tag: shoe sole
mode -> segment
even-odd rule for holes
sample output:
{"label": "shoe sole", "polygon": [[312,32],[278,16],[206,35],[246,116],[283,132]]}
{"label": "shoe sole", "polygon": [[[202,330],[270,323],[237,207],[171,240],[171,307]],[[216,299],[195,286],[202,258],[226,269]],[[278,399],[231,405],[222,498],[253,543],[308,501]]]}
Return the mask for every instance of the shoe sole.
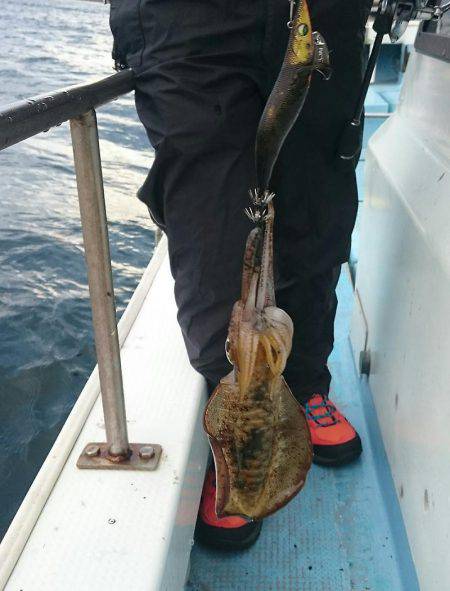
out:
{"label": "shoe sole", "polygon": [[[240,528],[233,529],[219,528],[207,525],[199,519],[197,525],[195,532],[195,541],[203,546],[226,552],[241,551],[251,547],[257,540],[260,534],[262,527],[262,522],[254,522],[253,526],[244,538],[238,539],[239,531]],[[226,537],[227,532],[231,536],[236,533],[236,539]],[[220,537],[222,532],[224,537]]]}
{"label": "shoe sole", "polygon": [[[317,465],[332,467],[337,466],[342,466],[350,463],[356,460],[362,453],[362,444],[358,433],[355,438],[348,443],[349,445],[344,444],[341,446],[326,446],[314,445],[313,448],[314,453],[313,458],[313,463]],[[329,450],[331,455],[323,455],[324,450]]]}

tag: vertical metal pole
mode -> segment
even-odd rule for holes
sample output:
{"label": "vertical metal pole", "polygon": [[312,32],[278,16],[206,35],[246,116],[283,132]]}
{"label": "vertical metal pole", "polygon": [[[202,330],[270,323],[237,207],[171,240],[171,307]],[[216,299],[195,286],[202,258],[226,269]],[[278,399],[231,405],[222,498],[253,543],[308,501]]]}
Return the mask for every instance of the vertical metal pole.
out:
{"label": "vertical metal pole", "polygon": [[91,111],[70,121],[79,202],[87,267],[97,357],[107,440],[110,455],[120,459],[129,457],[129,449],[118,337],[106,215],[97,124],[95,110]]}

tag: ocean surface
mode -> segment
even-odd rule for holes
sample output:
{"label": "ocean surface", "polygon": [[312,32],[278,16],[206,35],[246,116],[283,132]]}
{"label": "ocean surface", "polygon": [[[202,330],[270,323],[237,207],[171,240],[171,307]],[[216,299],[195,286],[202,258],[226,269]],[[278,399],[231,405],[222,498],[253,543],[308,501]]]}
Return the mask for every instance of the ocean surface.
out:
{"label": "ocean surface", "polygon": [[[3,535],[95,364],[91,318],[69,129],[64,125],[0,152],[0,537]],[[0,64],[0,105],[74,84],[104,77],[113,73],[111,55],[112,40],[108,25],[109,5],[83,0],[16,0],[1,3],[2,58]],[[152,254],[154,243],[153,228],[145,207],[134,195],[151,165],[153,153],[134,110],[133,96],[129,95],[98,110],[98,115],[115,290],[119,317],[129,300]]]}

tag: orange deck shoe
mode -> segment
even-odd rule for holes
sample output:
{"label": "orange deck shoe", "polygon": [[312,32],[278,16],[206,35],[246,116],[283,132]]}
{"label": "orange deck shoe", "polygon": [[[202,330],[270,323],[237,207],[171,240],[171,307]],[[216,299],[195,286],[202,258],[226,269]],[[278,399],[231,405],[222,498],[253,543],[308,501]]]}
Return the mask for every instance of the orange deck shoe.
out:
{"label": "orange deck shoe", "polygon": [[357,432],[326,395],[315,394],[304,405],[306,416],[310,430],[314,453],[313,462],[320,465],[333,466],[343,465],[352,461],[359,457],[362,451],[361,440]]}
{"label": "orange deck shoe", "polygon": [[251,546],[257,539],[260,533],[262,525],[262,521],[250,521],[238,516],[231,516],[222,518],[218,518],[215,511],[216,489],[215,471],[211,467],[207,472],[203,488],[196,528],[195,533],[195,540],[202,544],[222,550],[242,550]]}

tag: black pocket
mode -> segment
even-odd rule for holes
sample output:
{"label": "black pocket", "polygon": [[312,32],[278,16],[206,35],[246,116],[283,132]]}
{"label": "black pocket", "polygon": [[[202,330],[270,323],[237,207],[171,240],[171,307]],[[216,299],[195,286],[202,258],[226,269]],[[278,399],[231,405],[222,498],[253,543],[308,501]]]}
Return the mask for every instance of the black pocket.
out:
{"label": "black pocket", "polygon": [[141,19],[141,6],[142,0],[111,0],[110,19],[110,26],[114,39],[113,58],[120,67],[137,67],[141,65],[143,52],[145,43]]}

